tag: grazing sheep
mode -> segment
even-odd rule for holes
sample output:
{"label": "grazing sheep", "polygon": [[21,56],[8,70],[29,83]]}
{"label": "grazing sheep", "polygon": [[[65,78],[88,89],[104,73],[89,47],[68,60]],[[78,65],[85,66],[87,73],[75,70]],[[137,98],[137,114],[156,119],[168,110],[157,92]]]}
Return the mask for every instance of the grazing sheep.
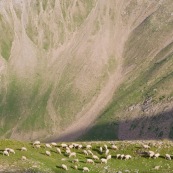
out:
{"label": "grazing sheep", "polygon": [[107,159],[103,158],[101,158],[101,165],[102,163],[107,164]]}
{"label": "grazing sheep", "polygon": [[74,163],[78,163],[80,161],[78,159],[74,159],[73,162]]}
{"label": "grazing sheep", "polygon": [[67,170],[68,170],[67,166],[64,164],[62,164],[62,169]]}
{"label": "grazing sheep", "polygon": [[87,145],[86,147],[87,149],[91,149],[93,147],[91,145]]}
{"label": "grazing sheep", "polygon": [[68,159],[66,158],[62,158],[61,161],[66,161]]}
{"label": "grazing sheep", "polygon": [[123,154],[119,156],[121,157],[120,158],[121,160],[124,159],[125,155]]}
{"label": "grazing sheep", "polygon": [[153,158],[155,159],[159,157],[160,155],[161,154],[157,153],[155,154],[154,154]]}
{"label": "grazing sheep", "polygon": [[130,155],[125,155],[125,160],[128,160],[132,158],[132,156]]}
{"label": "grazing sheep", "polygon": [[68,146],[64,149],[69,150],[71,151],[71,150]]}
{"label": "grazing sheep", "polygon": [[68,155],[72,154],[71,153],[70,149],[67,149],[65,153]]}
{"label": "grazing sheep", "polygon": [[166,154],[165,157],[165,159],[170,160],[171,160],[171,156],[168,154]]}
{"label": "grazing sheep", "polygon": [[94,161],[91,159],[87,159],[86,163],[90,163],[94,164]]}
{"label": "grazing sheep", "polygon": [[84,147],[81,145],[82,144],[78,145],[78,149],[82,149]]}
{"label": "grazing sheep", "polygon": [[150,149],[150,146],[148,145],[142,145],[144,149]]}
{"label": "grazing sheep", "polygon": [[51,155],[50,151],[46,151],[46,155],[48,156],[52,156]]}
{"label": "grazing sheep", "polygon": [[88,152],[85,150],[83,150],[83,153],[86,155],[88,155]]}
{"label": "grazing sheep", "polygon": [[87,150],[88,154],[93,155],[92,151],[88,150],[88,152]]}
{"label": "grazing sheep", "polygon": [[56,148],[56,149],[59,154],[61,154],[61,152],[60,148]]}
{"label": "grazing sheep", "polygon": [[106,157],[108,155],[109,151],[109,149],[107,149],[105,153]]}
{"label": "grazing sheep", "polygon": [[117,150],[119,148],[117,146],[113,145],[111,147],[112,149]]}
{"label": "grazing sheep", "polygon": [[83,167],[83,172],[89,172],[89,168],[87,167]]}
{"label": "grazing sheep", "polygon": [[94,160],[99,160],[99,157],[95,155],[92,156]]}
{"label": "grazing sheep", "polygon": [[154,157],[155,153],[152,151],[148,151],[148,154],[149,158],[150,158]]}
{"label": "grazing sheep", "polygon": [[109,160],[113,157],[110,155],[109,155],[105,158],[108,160]]}
{"label": "grazing sheep", "polygon": [[72,144],[70,145],[69,146],[70,149],[74,148],[74,145]]}
{"label": "grazing sheep", "polygon": [[35,148],[41,148],[41,145],[37,144],[39,145],[34,145]]}
{"label": "grazing sheep", "polygon": [[71,152],[73,153],[70,153],[69,158],[72,157],[76,157],[76,153],[75,152]]}
{"label": "grazing sheep", "polygon": [[63,144],[62,142],[61,147],[64,148],[68,147],[68,145],[64,143]]}
{"label": "grazing sheep", "polygon": [[10,150],[10,148],[4,148],[6,149],[4,150],[9,152]]}
{"label": "grazing sheep", "polygon": [[27,148],[26,147],[22,147],[21,150],[22,151],[27,151]]}
{"label": "grazing sheep", "polygon": [[99,149],[100,153],[104,152],[103,151],[103,148],[101,146]]}
{"label": "grazing sheep", "polygon": [[36,141],[32,144],[35,145],[40,145],[40,141]]}
{"label": "grazing sheep", "polygon": [[9,155],[8,151],[4,150],[6,151],[3,151],[3,155],[8,156],[9,156]]}
{"label": "grazing sheep", "polygon": [[109,149],[108,148],[106,144],[104,146],[105,150]]}
{"label": "grazing sheep", "polygon": [[50,144],[55,147],[57,146],[57,143],[53,142]]}
{"label": "grazing sheep", "polygon": [[51,148],[53,147],[49,144],[45,144],[45,145],[47,148]]}
{"label": "grazing sheep", "polygon": [[161,166],[155,166],[154,168],[155,170],[159,170]]}
{"label": "grazing sheep", "polygon": [[76,165],[74,165],[74,169],[78,170],[76,169],[78,169],[78,166]]}
{"label": "grazing sheep", "polygon": [[10,148],[9,153],[11,153],[15,154],[15,152],[12,148],[11,150]]}
{"label": "grazing sheep", "polygon": [[22,160],[25,161],[23,160],[27,160],[25,156],[22,156]]}
{"label": "grazing sheep", "polygon": [[117,154],[116,157],[117,159],[121,157],[121,154]]}
{"label": "grazing sheep", "polygon": [[73,144],[74,148],[78,148],[79,144],[75,143]]}

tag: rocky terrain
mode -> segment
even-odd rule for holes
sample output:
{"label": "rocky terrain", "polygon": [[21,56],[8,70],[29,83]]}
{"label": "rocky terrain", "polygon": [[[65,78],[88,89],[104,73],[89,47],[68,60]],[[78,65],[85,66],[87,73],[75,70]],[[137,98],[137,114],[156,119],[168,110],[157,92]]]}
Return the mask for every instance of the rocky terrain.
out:
{"label": "rocky terrain", "polygon": [[173,5],[171,0],[107,0],[77,0],[73,1],[53,0],[8,0],[0,0],[0,49],[0,138],[11,138],[23,140],[32,140],[37,138],[51,140],[74,140],[80,137],[81,140],[137,139],[172,138],[173,134],[172,126],[173,122],[172,115],[172,109],[173,91],[172,87],[173,79]]}

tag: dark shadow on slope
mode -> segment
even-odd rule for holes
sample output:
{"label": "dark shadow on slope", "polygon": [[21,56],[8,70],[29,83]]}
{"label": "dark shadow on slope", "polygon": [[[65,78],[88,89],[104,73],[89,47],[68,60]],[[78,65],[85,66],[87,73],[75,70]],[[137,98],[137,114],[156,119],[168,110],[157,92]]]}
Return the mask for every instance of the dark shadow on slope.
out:
{"label": "dark shadow on slope", "polygon": [[138,118],[133,119],[129,121],[125,121],[119,122],[119,131],[118,138],[121,140],[158,140],[164,139],[166,138],[173,139],[173,109],[171,110],[162,112],[155,115],[150,115],[146,116],[145,114],[142,115]]}
{"label": "dark shadow on slope", "polygon": [[[101,141],[122,140],[157,140],[168,138],[173,139],[173,110],[169,110],[171,111],[166,111],[155,115],[141,116],[139,118],[131,119],[133,120],[119,121],[120,122],[113,121],[109,123],[102,124],[93,126],[93,128],[88,131],[84,134],[78,139],[75,141]],[[73,137],[74,133],[80,133],[78,132],[74,132],[69,134],[68,134],[57,139],[58,142],[65,141],[74,141],[72,137]]]}

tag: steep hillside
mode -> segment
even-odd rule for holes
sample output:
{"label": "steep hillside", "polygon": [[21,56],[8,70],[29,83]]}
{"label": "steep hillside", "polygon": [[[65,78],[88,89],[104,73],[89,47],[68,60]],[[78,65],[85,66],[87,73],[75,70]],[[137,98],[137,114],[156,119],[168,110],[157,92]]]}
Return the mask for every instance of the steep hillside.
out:
{"label": "steep hillside", "polygon": [[[117,78],[120,74],[120,51],[114,48],[115,44],[118,27],[116,27],[114,18],[115,14],[116,3],[112,1],[108,2],[91,0],[87,1],[82,0],[74,1],[60,1],[56,0],[46,1],[30,0],[24,1],[8,1],[2,0],[0,3],[1,22],[0,23],[1,32],[6,32],[0,36],[1,64],[0,120],[1,124],[0,133],[1,137],[8,137],[20,139],[32,139],[49,135],[56,134],[57,135],[74,121],[84,115],[92,106],[96,101],[103,88],[111,78]],[[111,94],[107,93],[104,99],[109,100],[114,89],[114,85],[109,83],[106,87],[111,88]],[[100,97],[101,101],[104,98]]]}
{"label": "steep hillside", "polygon": [[[0,29],[1,33],[0,40],[0,78],[1,82],[0,89],[0,136],[26,140],[38,138],[44,138],[53,135],[55,139],[61,134],[59,139],[70,140],[77,138],[92,126],[95,120],[95,126],[86,134],[85,139],[95,138],[99,139],[101,135],[103,139],[116,138],[125,139],[131,134],[131,138],[141,138],[146,137],[151,132],[150,138],[171,136],[170,129],[172,122],[171,116],[165,117],[164,121],[160,120],[157,115],[164,114],[164,111],[171,112],[171,102],[173,91],[171,87],[173,67],[172,65],[173,15],[173,6],[171,0],[155,0],[151,1],[147,0],[110,0],[106,1],[102,0],[77,0],[73,1],[53,0],[14,0],[12,1],[0,0]],[[155,116],[153,122],[147,126],[151,117]],[[140,118],[142,123],[137,123]],[[141,130],[140,134],[137,133]]]}
{"label": "steep hillside", "polygon": [[122,73],[125,79],[123,83],[115,93],[112,101],[101,114],[94,127],[83,139],[91,139],[91,133],[94,139],[152,139],[173,138],[173,105],[172,107],[173,99],[173,91],[172,87],[173,77],[173,42],[173,6],[170,0],[166,1],[146,1],[140,4],[136,1],[132,1],[125,7],[126,11],[124,14],[124,18],[126,22],[130,21],[134,24],[129,26],[130,32],[123,51],[123,71]]}

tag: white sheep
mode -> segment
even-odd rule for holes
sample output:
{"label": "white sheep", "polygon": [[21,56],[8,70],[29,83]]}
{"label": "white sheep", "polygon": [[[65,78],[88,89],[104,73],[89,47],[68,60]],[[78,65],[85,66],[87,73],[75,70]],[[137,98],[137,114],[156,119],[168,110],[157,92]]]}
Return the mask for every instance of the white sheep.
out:
{"label": "white sheep", "polygon": [[9,153],[11,153],[15,154],[15,152],[12,148],[11,150],[10,148]]}
{"label": "white sheep", "polygon": [[105,158],[108,160],[109,160],[113,157],[110,155],[109,155]]}
{"label": "white sheep", "polygon": [[74,145],[72,144],[70,145],[69,146],[70,149],[74,148]]}
{"label": "white sheep", "polygon": [[4,150],[9,152],[10,148],[4,148],[6,149]]}
{"label": "white sheep", "polygon": [[3,153],[3,155],[8,156],[9,156],[9,155],[8,151],[4,150]]}
{"label": "white sheep", "polygon": [[37,144],[38,145],[34,145],[35,148],[41,148],[41,145]]}
{"label": "white sheep", "polygon": [[106,157],[108,155],[109,151],[109,149],[107,149],[105,153]]}
{"label": "white sheep", "polygon": [[64,143],[63,144],[62,142],[61,147],[64,148],[68,147],[68,145]]}
{"label": "white sheep", "polygon": [[85,162],[90,163],[94,164],[94,161],[91,159],[87,159],[88,160]]}
{"label": "white sheep", "polygon": [[32,144],[35,145],[40,145],[40,141],[36,141]]}
{"label": "white sheep", "polygon": [[22,151],[27,151],[27,148],[26,147],[22,147],[21,150]]}
{"label": "white sheep", "polygon": [[22,160],[25,161],[23,160],[27,160],[26,156],[22,156]]}
{"label": "white sheep", "polygon": [[64,164],[62,164],[62,168],[65,170],[68,170],[67,166]]}
{"label": "white sheep", "polygon": [[161,154],[157,153],[155,154],[154,154],[153,158],[155,159],[159,157],[160,155]]}
{"label": "white sheep", "polygon": [[150,149],[150,146],[148,145],[142,145],[144,149]]}
{"label": "white sheep", "polygon": [[61,154],[61,152],[60,148],[56,148],[56,149],[59,154]]}
{"label": "white sheep", "polygon": [[79,159],[75,159],[74,158],[73,163],[78,163],[79,161]]}
{"label": "white sheep", "polygon": [[95,155],[92,156],[94,160],[99,160],[99,157]]}
{"label": "white sheep", "polygon": [[73,143],[74,148],[78,148],[79,144],[75,143]]}
{"label": "white sheep", "polygon": [[123,154],[120,155],[121,160],[124,159],[125,155]]}
{"label": "white sheep", "polygon": [[78,166],[76,165],[74,165],[74,169],[78,170],[76,169],[78,169]]}
{"label": "white sheep", "polygon": [[109,149],[108,148],[106,144],[104,146],[105,150]]}
{"label": "white sheep", "polygon": [[93,152],[91,150],[87,150],[88,154],[93,155]]}
{"label": "white sheep", "polygon": [[117,159],[121,157],[121,154],[117,154],[116,157]]}
{"label": "white sheep", "polygon": [[87,167],[83,167],[83,172],[89,172],[89,168]]}
{"label": "white sheep", "polygon": [[52,156],[51,155],[50,151],[46,151],[46,155],[48,156]]}
{"label": "white sheep", "polygon": [[119,148],[117,146],[113,145],[111,147],[112,149],[117,150]]}
{"label": "white sheep", "polygon": [[65,153],[68,155],[72,154],[71,153],[70,149],[67,149]]}
{"label": "white sheep", "polygon": [[93,147],[91,145],[87,145],[86,147],[87,149],[91,149]]}
{"label": "white sheep", "polygon": [[152,151],[148,151],[148,154],[149,158],[150,158],[154,157],[155,153]]}
{"label": "white sheep", "polygon": [[155,166],[154,168],[155,170],[159,170],[161,166]]}
{"label": "white sheep", "polygon": [[57,146],[57,143],[53,142],[50,144],[55,147]]}
{"label": "white sheep", "polygon": [[76,157],[76,153],[75,152],[71,152],[73,153],[70,153],[69,158],[72,157]]}
{"label": "white sheep", "polygon": [[67,150],[70,150],[71,152],[71,150],[68,146],[64,148]]}
{"label": "white sheep", "polygon": [[78,149],[82,149],[84,147],[81,145],[82,144],[78,145]]}
{"label": "white sheep", "polygon": [[168,154],[166,154],[165,157],[165,159],[170,160],[171,160],[171,156]]}
{"label": "white sheep", "polygon": [[51,148],[53,147],[49,144],[45,144],[45,145],[47,148]]}
{"label": "white sheep", "polygon": [[101,165],[103,163],[107,164],[107,159],[103,158],[101,158]]}
{"label": "white sheep", "polygon": [[88,152],[85,150],[83,150],[83,153],[86,155],[88,155]]}
{"label": "white sheep", "polygon": [[103,151],[103,148],[101,146],[99,149],[100,153],[104,152]]}
{"label": "white sheep", "polygon": [[128,160],[132,158],[132,156],[130,155],[125,155],[125,160]]}

